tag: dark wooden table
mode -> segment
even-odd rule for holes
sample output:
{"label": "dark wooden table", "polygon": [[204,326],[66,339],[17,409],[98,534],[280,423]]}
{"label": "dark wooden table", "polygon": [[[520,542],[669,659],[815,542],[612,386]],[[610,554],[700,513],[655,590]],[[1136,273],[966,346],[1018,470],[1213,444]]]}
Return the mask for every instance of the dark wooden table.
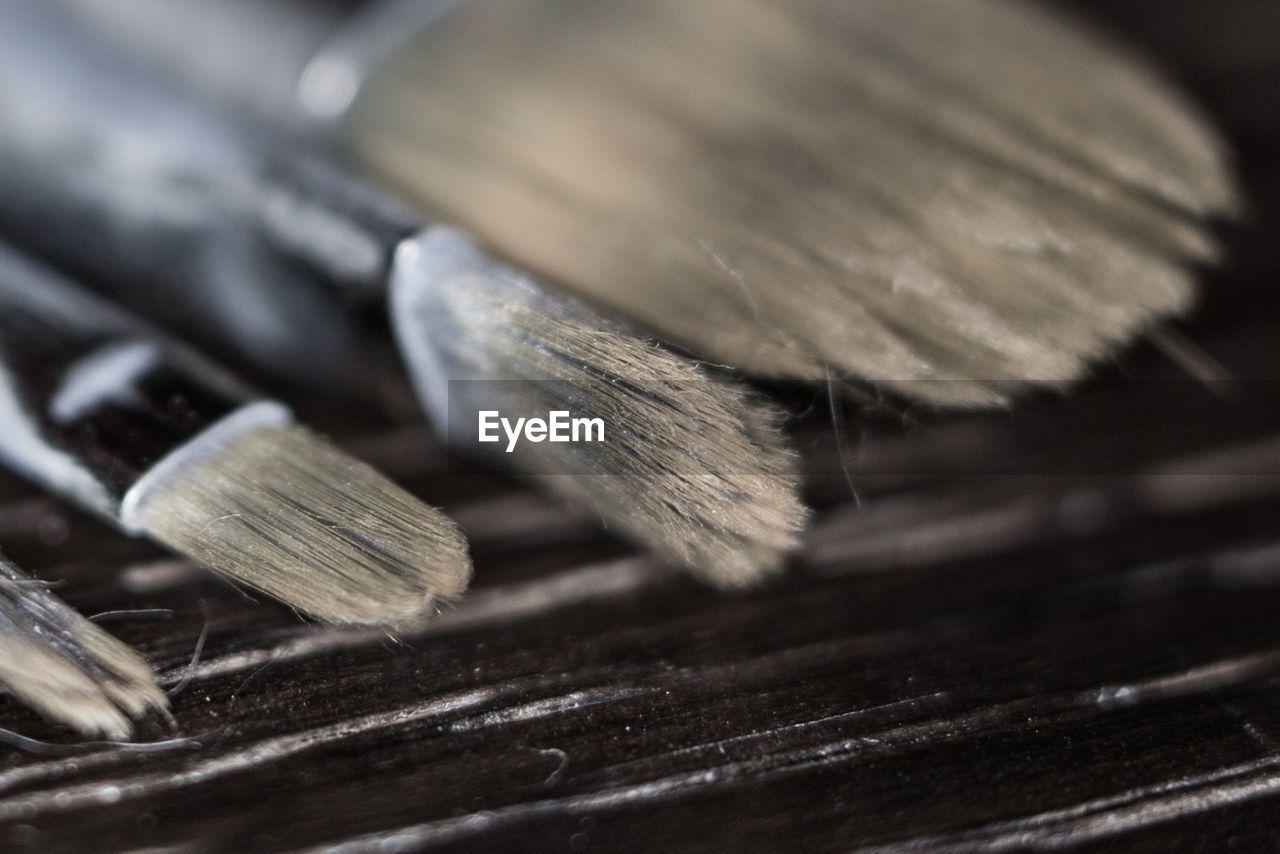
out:
{"label": "dark wooden table", "polygon": [[300,401],[318,425],[463,522],[474,544],[475,590],[427,631],[404,637],[306,626],[285,608],[248,597],[142,542],[125,540],[8,476],[0,476],[0,546],[88,613],[148,608],[167,612],[119,616],[109,628],[148,654],[174,693],[175,734],[149,722],[146,750],[87,745],[0,696],[0,726],[38,742],[0,741],[0,851],[430,850],[665,851],[1274,850],[1280,829],[1280,300],[1280,6],[1272,0],[1094,0],[1085,6],[1158,56],[1206,105],[1236,143],[1253,218],[1228,234],[1230,264],[1207,276],[1202,310],[1182,330],[1237,378],[1209,387],[1190,381],[1155,349],[1139,347],[1068,397],[1044,396],[1009,414],[912,420],[848,410],[837,442],[822,393],[792,392],[794,431],[805,452],[807,494],[819,510],[807,546],[784,581],[746,595],[718,595],[647,559],[593,526],[497,475],[456,469],[408,408],[356,416],[318,401]]}

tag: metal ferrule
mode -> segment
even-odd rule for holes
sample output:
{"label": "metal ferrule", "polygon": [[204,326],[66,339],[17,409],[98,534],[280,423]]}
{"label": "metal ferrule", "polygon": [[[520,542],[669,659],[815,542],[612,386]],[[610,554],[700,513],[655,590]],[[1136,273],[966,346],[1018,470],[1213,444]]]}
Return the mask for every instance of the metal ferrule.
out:
{"label": "metal ferrule", "polygon": [[[121,508],[128,491],[177,450],[202,438],[216,425],[256,406],[252,391],[208,361],[10,249],[0,245],[0,458],[11,468],[56,493],[130,530]],[[252,416],[256,422],[287,417],[280,404],[267,404],[270,410]]]}

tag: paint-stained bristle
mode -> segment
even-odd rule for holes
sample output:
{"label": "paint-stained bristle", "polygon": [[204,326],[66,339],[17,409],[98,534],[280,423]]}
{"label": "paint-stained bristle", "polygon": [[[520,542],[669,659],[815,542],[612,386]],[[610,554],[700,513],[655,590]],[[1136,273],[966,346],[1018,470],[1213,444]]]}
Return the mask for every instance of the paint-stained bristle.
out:
{"label": "paint-stained bristle", "polygon": [[717,586],[747,586],[779,568],[786,553],[794,548],[807,518],[772,409],[750,398],[741,386],[715,378],[693,363],[613,325],[580,306],[551,295],[527,277],[491,261],[458,234],[439,227],[428,232],[398,257],[392,289],[394,329],[421,396],[439,423],[452,417],[451,435],[474,441],[477,423],[458,416],[485,410],[514,415],[560,411],[602,419],[605,442],[527,443],[518,455],[496,452],[501,462],[523,468],[537,483],[597,516],[605,525]]}
{"label": "paint-stained bristle", "polygon": [[473,1],[459,5],[363,89],[350,122],[351,143],[370,165],[515,259],[720,362],[767,375],[823,378],[829,371],[894,384],[909,394],[944,404],[996,404],[1027,383],[1066,383],[1159,319],[1186,310],[1195,290],[1187,265],[1213,259],[1217,249],[1204,220],[1239,206],[1223,146],[1200,117],[1145,66],[1092,32],[1016,0],[556,0],[552,2]]}
{"label": "paint-stained bristle", "polygon": [[37,711],[90,737],[124,740],[133,733],[132,721],[152,711],[167,714],[168,702],[150,667],[133,650],[94,625],[49,592],[44,584],[24,575],[12,565],[0,559],[0,684]]}
{"label": "paint-stained bristle", "polygon": [[171,548],[318,619],[331,623],[401,625],[427,615],[438,604],[458,597],[470,579],[470,564],[465,542],[452,522],[370,468],[298,426],[267,426],[249,430],[164,471],[138,500],[135,521],[148,535]]}

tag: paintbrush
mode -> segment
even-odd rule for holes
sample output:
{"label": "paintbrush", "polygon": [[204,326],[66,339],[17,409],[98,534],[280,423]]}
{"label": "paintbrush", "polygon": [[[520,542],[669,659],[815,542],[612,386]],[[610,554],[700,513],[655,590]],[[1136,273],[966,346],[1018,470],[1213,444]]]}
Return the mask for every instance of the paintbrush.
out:
{"label": "paintbrush", "polygon": [[[796,543],[806,518],[772,411],[738,386],[543,289],[535,280],[484,255],[454,230],[428,225],[376,190],[317,157],[303,156],[224,118],[77,33],[41,6],[0,4],[0,177],[7,189],[0,201],[0,222],[27,244],[83,271],[135,302],[150,292],[181,312],[198,302],[197,321],[212,330],[233,327],[239,315],[218,307],[222,278],[232,271],[241,292],[271,294],[277,273],[353,304],[382,303],[426,413],[456,442],[526,474],[644,546],[716,584],[741,587],[775,570]],[[525,448],[517,454],[508,442],[485,443],[477,428],[486,413],[544,431],[524,430]],[[602,428],[591,440],[558,442],[547,430],[557,414]],[[278,329],[288,328],[292,309],[259,301],[254,308]],[[261,359],[262,353],[250,345],[244,354]]]}
{"label": "paintbrush", "polygon": [[419,618],[463,591],[471,570],[464,542],[453,523],[371,469],[295,423],[285,405],[259,396],[206,359],[6,247],[0,246],[0,462],[132,535],[143,535],[324,622],[397,625]]}
{"label": "paintbrush", "polygon": [[1063,385],[1194,299],[1192,266],[1217,257],[1207,221],[1239,207],[1225,147],[1206,121],[1147,64],[1100,33],[1032,2],[924,0],[485,0],[257,3],[252,0],[62,0],[167,68],[280,122],[342,142],[372,171],[480,236],[497,250],[717,362],[770,377],[858,377],[937,404],[994,405],[1033,383]]}
{"label": "paintbrush", "polygon": [[83,735],[119,741],[132,736],[132,721],[154,711],[167,717],[168,701],[151,668],[133,649],[100,629],[50,592],[48,585],[27,575],[0,556],[0,683],[20,700],[50,719],[66,725]]}

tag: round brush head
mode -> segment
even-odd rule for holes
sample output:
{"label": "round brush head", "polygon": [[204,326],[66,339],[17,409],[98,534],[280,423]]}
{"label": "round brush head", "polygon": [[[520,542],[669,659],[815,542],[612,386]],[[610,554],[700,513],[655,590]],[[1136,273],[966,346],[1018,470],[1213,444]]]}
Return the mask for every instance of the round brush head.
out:
{"label": "round brush head", "polygon": [[473,0],[446,14],[364,85],[349,118],[350,143],[372,168],[517,261],[709,358],[761,375],[821,379],[832,373],[891,385],[910,397],[954,405],[997,405],[1028,384],[1066,384],[1162,318],[1187,310],[1195,293],[1189,265],[1216,257],[1206,220],[1239,207],[1223,144],[1199,114],[1148,67],[1105,37],[1029,3],[1000,0],[896,2],[892,0],[545,0]]}

